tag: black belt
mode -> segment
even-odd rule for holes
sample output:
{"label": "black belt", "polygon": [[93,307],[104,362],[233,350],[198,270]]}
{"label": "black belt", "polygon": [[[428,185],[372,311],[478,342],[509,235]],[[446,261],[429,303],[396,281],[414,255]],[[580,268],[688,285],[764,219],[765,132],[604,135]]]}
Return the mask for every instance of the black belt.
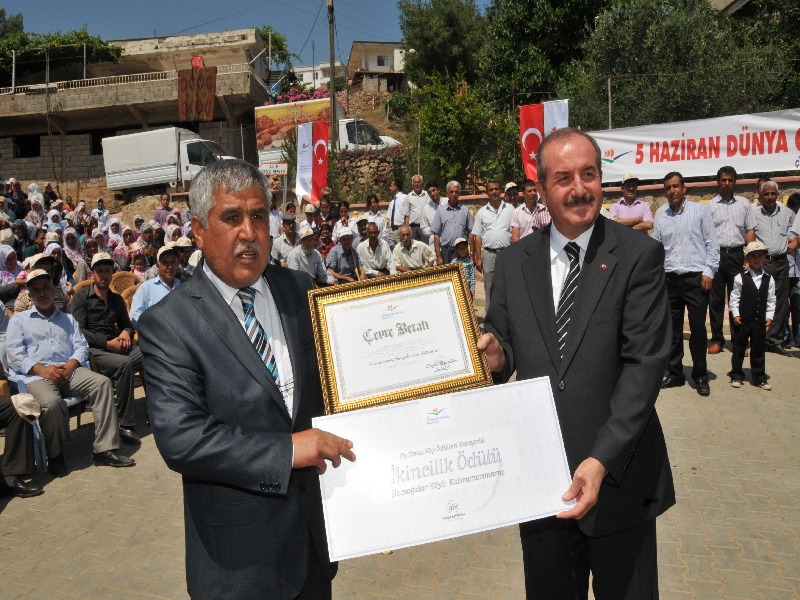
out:
{"label": "black belt", "polygon": [[391,230],[396,231],[394,230],[398,230],[401,226],[391,226]]}
{"label": "black belt", "polygon": [[485,247],[482,249],[493,253],[500,253],[505,248],[499,248],[497,249],[493,248],[489,248]]}
{"label": "black belt", "polygon": [[413,228],[414,227],[420,227],[420,224],[418,223],[412,223],[408,224]]}
{"label": "black belt", "polygon": [[741,246],[736,246],[734,247],[730,247],[726,248],[724,247],[720,247],[720,251],[727,253],[739,252],[743,251],[743,247]]}
{"label": "black belt", "polygon": [[787,260],[787,254],[783,253],[785,254],[768,254],[766,255],[766,259],[771,260]]}

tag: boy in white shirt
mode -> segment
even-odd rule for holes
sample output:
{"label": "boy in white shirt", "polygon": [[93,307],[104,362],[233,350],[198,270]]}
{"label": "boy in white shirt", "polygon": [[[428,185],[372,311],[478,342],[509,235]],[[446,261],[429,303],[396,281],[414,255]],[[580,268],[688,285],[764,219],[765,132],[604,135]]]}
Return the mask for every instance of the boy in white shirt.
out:
{"label": "boy in white shirt", "polygon": [[730,312],[733,317],[734,337],[731,377],[731,385],[735,388],[740,388],[745,378],[742,369],[745,352],[749,340],[751,346],[750,353],[751,374],[754,385],[764,390],[771,390],[765,371],[766,332],[772,322],[776,306],[775,281],[762,267],[767,253],[767,247],[759,241],[749,242],[745,250],[746,272],[736,275],[729,303]]}

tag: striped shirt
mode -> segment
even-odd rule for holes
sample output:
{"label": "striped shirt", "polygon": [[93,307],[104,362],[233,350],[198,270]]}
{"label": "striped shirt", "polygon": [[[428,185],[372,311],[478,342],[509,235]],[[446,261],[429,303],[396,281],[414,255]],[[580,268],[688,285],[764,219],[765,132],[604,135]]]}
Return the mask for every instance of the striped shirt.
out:
{"label": "striped shirt", "polygon": [[719,267],[720,250],[711,213],[702,205],[691,201],[685,200],[680,210],[676,212],[669,206],[655,224],[653,238],[661,242],[665,250],[665,271],[681,274],[699,272],[712,279]]}

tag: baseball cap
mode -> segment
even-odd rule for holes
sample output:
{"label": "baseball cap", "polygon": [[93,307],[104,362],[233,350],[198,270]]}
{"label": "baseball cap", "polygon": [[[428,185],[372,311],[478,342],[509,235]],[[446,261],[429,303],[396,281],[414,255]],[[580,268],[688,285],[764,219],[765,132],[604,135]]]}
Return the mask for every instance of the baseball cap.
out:
{"label": "baseball cap", "polygon": [[282,221],[296,221],[296,215],[294,214],[289,213],[285,213],[281,216]]}
{"label": "baseball cap", "polygon": [[101,263],[109,263],[113,264],[113,260],[111,256],[107,253],[102,252],[98,252],[93,256],[92,261],[91,267],[93,270],[95,266]]}
{"label": "baseball cap", "polygon": [[360,217],[362,218],[357,219],[356,223],[359,224],[362,222],[368,222],[368,218],[365,216]]}
{"label": "baseball cap", "polygon": [[310,213],[314,213],[316,210],[312,204],[307,204],[304,209],[304,211],[306,214]]}
{"label": "baseball cap", "polygon": [[159,263],[163,254],[167,253],[171,253],[177,256],[178,250],[177,245],[173,245],[167,246],[166,245],[158,250],[157,256],[157,260]]}
{"label": "baseball cap", "polygon": [[26,282],[26,286],[37,280],[42,279],[46,279],[50,280],[51,276],[46,270],[42,269],[37,269],[29,272]]}
{"label": "baseball cap", "polygon": [[514,182],[508,182],[503,190],[506,191],[506,192],[513,188],[518,188],[517,184]]}
{"label": "baseball cap", "polygon": [[762,243],[758,241],[754,241],[747,244],[745,251],[745,255],[755,252],[767,252],[766,246]]}
{"label": "baseball cap", "polygon": [[182,236],[183,237],[179,237],[175,244],[178,248],[191,248],[192,246],[192,242],[188,237]]}
{"label": "baseball cap", "polygon": [[456,239],[454,246],[455,247],[463,243],[467,244],[467,239],[466,239],[462,237]]}
{"label": "baseball cap", "polygon": [[622,182],[623,186],[627,181],[635,181],[638,185],[639,179],[632,173],[628,173],[623,176]]}
{"label": "baseball cap", "polygon": [[299,236],[301,240],[307,237],[312,236],[314,235],[314,231],[310,228],[308,227],[304,227],[299,231]]}
{"label": "baseball cap", "polygon": [[353,237],[353,233],[351,229],[348,227],[342,227],[339,233],[339,239],[340,239],[345,236],[348,236]]}
{"label": "baseball cap", "polygon": [[54,231],[50,232],[48,232],[45,239],[47,243],[59,241],[60,237],[58,233]]}
{"label": "baseball cap", "polygon": [[55,258],[48,254],[43,253],[39,253],[31,256],[23,261],[23,268],[27,270],[31,270],[35,269],[36,265],[42,262],[48,262],[51,264],[55,264]]}

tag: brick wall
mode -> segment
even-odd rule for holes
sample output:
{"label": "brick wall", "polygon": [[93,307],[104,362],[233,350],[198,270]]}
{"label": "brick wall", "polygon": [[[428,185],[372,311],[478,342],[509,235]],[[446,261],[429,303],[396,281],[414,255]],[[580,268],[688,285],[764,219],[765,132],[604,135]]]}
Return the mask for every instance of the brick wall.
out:
{"label": "brick wall", "polygon": [[114,192],[106,189],[105,184],[103,157],[91,155],[91,135],[66,135],[65,173],[62,173],[62,136],[56,133],[51,138],[46,135],[40,136],[40,157],[13,159],[13,138],[0,138],[0,175],[4,178],[14,177],[20,181],[25,191],[29,183],[36,182],[42,189],[46,180],[59,185],[62,197],[70,195],[75,199],[87,200],[102,197],[108,202],[113,201]]}

